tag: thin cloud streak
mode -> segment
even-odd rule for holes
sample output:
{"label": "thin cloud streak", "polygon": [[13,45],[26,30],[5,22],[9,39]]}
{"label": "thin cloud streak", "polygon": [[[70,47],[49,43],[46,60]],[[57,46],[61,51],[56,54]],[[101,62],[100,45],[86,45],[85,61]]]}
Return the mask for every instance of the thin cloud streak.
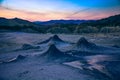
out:
{"label": "thin cloud streak", "polygon": [[79,10],[73,13],[72,15],[75,15],[82,12],[89,10],[91,8],[87,8],[85,9]]}
{"label": "thin cloud streak", "polygon": [[14,9],[7,7],[0,6],[0,8],[7,10],[15,11],[22,12],[30,14],[36,14],[43,15],[47,15],[45,13],[35,12],[28,11],[22,10]]}
{"label": "thin cloud streak", "polygon": [[27,11],[14,9],[6,7],[0,7],[1,12],[0,15],[1,17],[12,18],[16,17],[29,20],[31,21],[42,20],[40,21],[45,21],[53,19],[61,19],[67,15],[68,14],[64,14],[64,12],[60,12],[62,14],[59,14],[59,12],[51,12],[46,13],[34,12]]}
{"label": "thin cloud streak", "polygon": [[76,15],[77,14],[79,14],[86,11],[90,10],[90,8],[86,8],[86,9],[79,10],[74,12],[65,18],[70,18]]}
{"label": "thin cloud streak", "polygon": [[12,18],[16,17],[29,20],[31,21],[43,19],[44,20],[46,19],[44,17],[47,15],[44,13],[39,13],[26,11],[22,10],[18,10],[5,7],[0,7],[1,12],[0,15],[1,17]]}

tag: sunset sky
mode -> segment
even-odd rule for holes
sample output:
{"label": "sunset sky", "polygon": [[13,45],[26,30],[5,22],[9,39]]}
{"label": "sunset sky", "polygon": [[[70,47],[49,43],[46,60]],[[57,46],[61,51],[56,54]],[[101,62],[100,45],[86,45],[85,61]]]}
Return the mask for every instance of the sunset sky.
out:
{"label": "sunset sky", "polygon": [[52,20],[65,19],[67,20],[72,19],[76,20],[77,19],[83,19],[87,20],[94,19],[99,19],[107,17],[112,15],[119,14],[120,14],[120,0],[0,0],[0,17],[10,18],[14,18],[17,17],[23,19],[25,19],[31,21],[43,21]]}

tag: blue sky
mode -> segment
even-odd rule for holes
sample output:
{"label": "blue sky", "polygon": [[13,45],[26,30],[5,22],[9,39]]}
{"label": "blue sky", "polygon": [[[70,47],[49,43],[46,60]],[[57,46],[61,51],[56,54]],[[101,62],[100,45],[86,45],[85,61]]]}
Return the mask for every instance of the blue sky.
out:
{"label": "blue sky", "polygon": [[[44,20],[59,19],[98,19],[106,17],[113,15],[118,14],[120,13],[120,0],[0,0],[0,9],[2,13],[0,13],[1,18],[2,17],[11,18],[17,17],[30,20],[32,21],[37,20],[41,20],[46,21]],[[8,12],[7,14],[5,13]],[[19,15],[21,14],[22,16]],[[11,14],[8,14],[9,13]]]}

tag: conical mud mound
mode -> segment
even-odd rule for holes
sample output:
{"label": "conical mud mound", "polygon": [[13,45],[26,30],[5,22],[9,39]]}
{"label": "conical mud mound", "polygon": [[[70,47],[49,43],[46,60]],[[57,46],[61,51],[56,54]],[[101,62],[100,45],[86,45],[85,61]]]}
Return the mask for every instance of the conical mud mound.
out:
{"label": "conical mud mound", "polygon": [[19,55],[15,58],[18,60],[24,59],[25,57],[26,56]]}
{"label": "conical mud mound", "polygon": [[55,58],[59,57],[57,58],[64,56],[64,53],[58,50],[54,44],[51,44],[51,45],[47,51],[46,50],[45,54],[42,55],[48,56],[51,57],[49,56],[53,57],[57,57]]}
{"label": "conical mud mound", "polygon": [[42,58],[45,58],[49,60],[55,60],[64,61],[68,61],[75,60],[75,58],[70,55],[65,53],[66,52],[60,52],[62,51],[58,50],[54,44],[51,44],[49,48],[46,52],[41,55]]}
{"label": "conical mud mound", "polygon": [[[106,47],[97,45],[88,41],[83,37],[81,37],[78,41],[73,47],[73,50],[78,51],[81,53],[86,53],[84,54],[93,53],[107,53],[105,52],[109,53],[116,53],[117,52],[117,54],[120,50],[110,47]],[[77,53],[78,53],[78,52],[77,51]],[[116,52],[115,52],[115,51],[116,51]]]}
{"label": "conical mud mound", "polygon": [[64,41],[60,39],[57,35],[53,35],[55,36],[51,37],[51,40],[56,41],[64,42]]}
{"label": "conical mud mound", "polygon": [[56,48],[57,47],[53,44],[51,44],[48,50],[44,53],[43,54],[42,56],[47,56],[53,58],[51,57],[57,58],[66,57],[67,55],[63,52],[62,52]]}
{"label": "conical mud mound", "polygon": [[76,44],[75,47],[78,47],[82,49],[83,48],[93,48],[94,47],[95,49],[96,45],[93,43],[89,42],[83,37],[81,37]]}
{"label": "conical mud mound", "polygon": [[83,37],[82,37],[78,40],[77,44],[86,43],[88,43],[88,41]]}
{"label": "conical mud mound", "polygon": [[54,43],[68,43],[62,40],[56,35],[55,35],[46,40],[42,42],[41,42],[37,44],[41,44]]}

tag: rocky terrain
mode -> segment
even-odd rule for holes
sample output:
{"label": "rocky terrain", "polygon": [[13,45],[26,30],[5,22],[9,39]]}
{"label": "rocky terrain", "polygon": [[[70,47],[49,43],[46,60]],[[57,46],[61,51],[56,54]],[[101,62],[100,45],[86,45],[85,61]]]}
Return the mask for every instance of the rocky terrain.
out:
{"label": "rocky terrain", "polygon": [[70,35],[60,34],[56,35],[52,34],[42,34],[32,33],[12,32],[1,32],[0,35],[0,80],[119,80],[120,78],[120,46],[120,37],[119,33],[117,34],[92,34],[74,35]]}

